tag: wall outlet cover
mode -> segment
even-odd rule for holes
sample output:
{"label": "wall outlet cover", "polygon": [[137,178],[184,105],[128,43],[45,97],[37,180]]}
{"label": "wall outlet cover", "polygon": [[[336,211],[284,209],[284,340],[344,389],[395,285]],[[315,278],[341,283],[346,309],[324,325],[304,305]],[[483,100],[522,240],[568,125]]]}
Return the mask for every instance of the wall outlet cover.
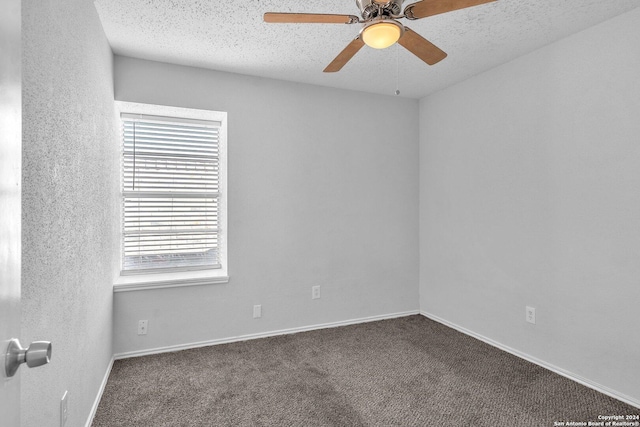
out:
{"label": "wall outlet cover", "polygon": [[254,305],[253,310],[253,318],[261,318],[261,305]]}
{"label": "wall outlet cover", "polygon": [[526,321],[530,323],[535,324],[536,322],[536,312],[535,314],[536,309],[532,307],[526,306]]}
{"label": "wall outlet cover", "polygon": [[60,425],[61,427],[65,427],[68,416],[68,391],[65,391],[61,399],[60,406]]}
{"label": "wall outlet cover", "polygon": [[312,299],[319,299],[320,297],[320,286],[318,285],[312,287]]}
{"label": "wall outlet cover", "polygon": [[148,320],[140,320],[138,324],[138,335],[145,335],[147,334],[148,326]]}

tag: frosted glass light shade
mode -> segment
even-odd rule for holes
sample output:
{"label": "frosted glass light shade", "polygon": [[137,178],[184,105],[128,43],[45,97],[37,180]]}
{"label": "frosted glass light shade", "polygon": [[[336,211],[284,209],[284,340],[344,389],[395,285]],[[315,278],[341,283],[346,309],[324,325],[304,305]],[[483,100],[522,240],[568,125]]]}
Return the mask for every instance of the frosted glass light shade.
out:
{"label": "frosted glass light shade", "polygon": [[373,48],[378,49],[384,49],[396,43],[402,34],[402,29],[398,24],[389,22],[380,22],[375,24],[368,26],[363,29],[362,36],[364,43]]}

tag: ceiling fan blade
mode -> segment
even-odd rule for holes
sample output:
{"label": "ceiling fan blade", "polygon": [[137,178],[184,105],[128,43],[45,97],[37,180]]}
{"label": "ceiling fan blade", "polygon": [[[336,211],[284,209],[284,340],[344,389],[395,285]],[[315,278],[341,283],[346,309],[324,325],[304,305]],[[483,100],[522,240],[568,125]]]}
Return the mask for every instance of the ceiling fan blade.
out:
{"label": "ceiling fan blade", "polygon": [[418,19],[427,17],[452,11],[492,2],[497,1],[498,0],[423,0],[405,7],[404,15],[409,19]]}
{"label": "ceiling fan blade", "polygon": [[351,41],[343,51],[322,71],[325,72],[336,72],[343,68],[343,66],[365,45],[359,34],[355,39]]}
{"label": "ceiling fan blade", "polygon": [[264,14],[264,21],[268,23],[337,23],[350,24],[359,22],[359,18],[353,15],[323,14],[291,13],[274,13],[268,12]]}
{"label": "ceiling fan blade", "polygon": [[417,33],[406,27],[403,35],[397,42],[429,65],[433,65],[444,59],[447,55],[446,53]]}

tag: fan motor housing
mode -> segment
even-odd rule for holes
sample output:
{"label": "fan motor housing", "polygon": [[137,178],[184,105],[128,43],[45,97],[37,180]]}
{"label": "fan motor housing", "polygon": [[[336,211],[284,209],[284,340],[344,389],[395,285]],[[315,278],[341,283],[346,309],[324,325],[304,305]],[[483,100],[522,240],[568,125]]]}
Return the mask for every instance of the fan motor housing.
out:
{"label": "fan motor housing", "polygon": [[387,1],[375,0],[356,0],[356,3],[361,12],[363,20],[368,20],[376,18],[380,16],[385,16],[389,17],[393,16],[397,16],[401,14],[403,0],[391,0]]}

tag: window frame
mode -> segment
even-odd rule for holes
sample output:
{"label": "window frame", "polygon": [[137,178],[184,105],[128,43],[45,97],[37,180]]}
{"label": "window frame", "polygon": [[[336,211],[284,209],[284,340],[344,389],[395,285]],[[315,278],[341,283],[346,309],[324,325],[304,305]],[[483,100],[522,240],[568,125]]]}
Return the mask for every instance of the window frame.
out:
{"label": "window frame", "polygon": [[[161,288],[188,286],[195,286],[218,283],[227,283],[229,279],[227,266],[228,260],[227,256],[228,236],[227,205],[227,113],[218,111],[196,109],[149,104],[115,101],[117,115],[119,120],[121,114],[136,114],[150,116],[158,116],[191,120],[202,120],[219,122],[219,189],[220,195],[218,200],[219,244],[219,255],[220,267],[213,269],[200,269],[181,271],[159,272],[138,272],[134,274],[122,271],[122,215],[119,215],[119,266],[120,272],[114,283],[114,292]],[[119,179],[119,192],[122,193],[122,170],[120,170]],[[122,153],[122,141],[120,136],[118,142],[120,157]],[[121,208],[124,201],[120,198]]]}

